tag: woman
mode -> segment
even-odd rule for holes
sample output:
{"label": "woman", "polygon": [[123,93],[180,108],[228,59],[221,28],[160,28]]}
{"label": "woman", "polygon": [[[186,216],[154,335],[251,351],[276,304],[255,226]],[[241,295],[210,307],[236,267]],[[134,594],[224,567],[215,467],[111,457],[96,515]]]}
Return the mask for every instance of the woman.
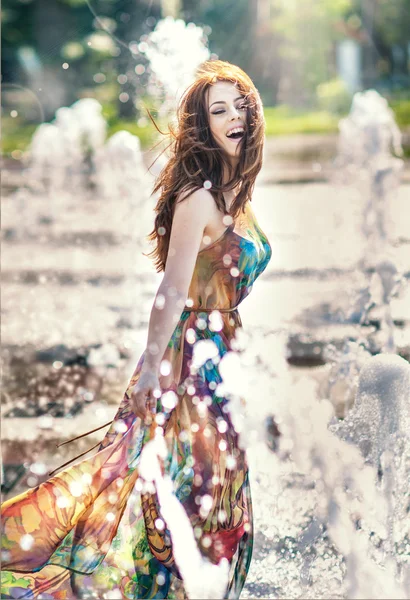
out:
{"label": "woman", "polygon": [[[147,347],[138,363],[114,421],[100,445],[97,454],[57,474],[43,484],[3,504],[4,546],[2,598],[68,598],[85,597],[152,598],[174,597],[181,571],[174,557],[171,535],[161,515],[155,485],[146,486],[139,473],[140,454],[155,432],[162,431],[167,449],[163,470],[172,478],[175,493],[191,522],[200,552],[214,565],[227,558],[231,568],[225,597],[239,597],[249,566],[252,548],[252,512],[247,463],[230,418],[227,399],[220,395],[219,361],[232,347],[235,332],[241,325],[237,306],[250,291],[256,278],[265,268],[271,256],[270,245],[256,221],[250,205],[255,179],[262,165],[264,122],[260,97],[250,78],[239,68],[223,61],[208,61],[199,69],[196,80],[183,95],[178,112],[178,130],[173,132],[172,155],[153,189],[161,193],[156,208],[155,226],[149,238],[157,243],[152,255],[158,271],[165,271],[150,316]],[[196,342],[212,341],[217,352],[202,365],[192,359]],[[178,594],[184,593],[180,583]]]}

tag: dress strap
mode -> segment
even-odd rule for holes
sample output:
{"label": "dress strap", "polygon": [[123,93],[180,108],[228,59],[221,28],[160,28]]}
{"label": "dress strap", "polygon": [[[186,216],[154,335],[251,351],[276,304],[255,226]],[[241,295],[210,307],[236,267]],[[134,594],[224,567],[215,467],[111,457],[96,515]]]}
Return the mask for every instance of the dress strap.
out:
{"label": "dress strap", "polygon": [[[79,435],[56,445],[57,448],[65,445],[82,438],[87,436],[104,428],[112,424],[113,421],[110,421],[96,428]],[[49,472],[49,476],[51,476],[59,470],[75,461],[76,459],[80,458],[92,450],[99,446],[101,442],[99,442],[84,452],[76,456],[65,463],[54,469],[53,471]]]}
{"label": "dress strap", "polygon": [[79,458],[80,458],[92,450],[99,446],[101,442],[100,441],[95,444],[95,445],[83,452],[66,462],[49,472],[48,476],[53,476],[57,471],[65,467],[73,462]]}
{"label": "dress strap", "polygon": [[102,429],[106,427],[112,423],[112,420],[100,426],[85,433],[79,435],[75,437],[58,444],[57,443],[57,447],[60,447],[87,436]]}

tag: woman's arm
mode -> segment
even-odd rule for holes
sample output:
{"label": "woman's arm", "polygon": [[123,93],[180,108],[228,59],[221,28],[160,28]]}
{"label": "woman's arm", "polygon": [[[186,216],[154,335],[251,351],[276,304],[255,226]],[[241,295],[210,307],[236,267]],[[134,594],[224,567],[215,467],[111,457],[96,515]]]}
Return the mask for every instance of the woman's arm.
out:
{"label": "woman's arm", "polygon": [[136,415],[142,418],[146,418],[146,397],[150,395],[150,409],[155,410],[156,400],[154,395],[159,389],[159,370],[161,362],[169,341],[185,305],[193,272],[205,227],[209,222],[215,210],[215,205],[212,195],[205,188],[194,192],[176,204],[173,218],[168,255],[163,279],[158,289],[150,315],[147,344],[143,365],[140,377],[131,394],[131,405]]}

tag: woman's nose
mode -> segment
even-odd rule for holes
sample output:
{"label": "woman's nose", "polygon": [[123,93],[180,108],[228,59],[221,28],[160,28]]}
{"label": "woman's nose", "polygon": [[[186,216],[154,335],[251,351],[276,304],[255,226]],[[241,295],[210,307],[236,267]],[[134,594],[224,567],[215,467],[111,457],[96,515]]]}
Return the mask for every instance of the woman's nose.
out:
{"label": "woman's nose", "polygon": [[236,119],[239,115],[239,111],[234,107],[232,107],[230,111],[230,118],[231,120]]}

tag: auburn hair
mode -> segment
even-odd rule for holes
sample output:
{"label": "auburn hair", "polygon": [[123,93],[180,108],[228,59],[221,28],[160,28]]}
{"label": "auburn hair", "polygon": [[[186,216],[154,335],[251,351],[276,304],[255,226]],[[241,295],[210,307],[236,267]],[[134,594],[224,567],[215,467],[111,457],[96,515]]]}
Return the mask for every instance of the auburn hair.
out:
{"label": "auburn hair", "polygon": [[[247,74],[237,66],[221,60],[211,60],[205,62],[198,68],[194,82],[186,89],[178,105],[176,126],[169,126],[170,143],[168,147],[170,151],[170,158],[156,180],[152,193],[161,192],[155,207],[156,215],[152,232],[147,236],[150,241],[156,243],[154,250],[146,255],[153,259],[157,272],[164,271],[168,252],[171,228],[175,204],[202,187],[207,180],[213,185],[209,190],[212,195],[219,210],[235,218],[244,207],[247,200],[251,200],[256,177],[261,168],[264,142],[265,126],[262,103],[257,89]],[[210,131],[206,92],[215,82],[224,81],[233,83],[244,98],[246,109],[246,127],[244,136],[240,143],[239,161],[235,167],[231,165],[228,154],[217,144]],[[223,193],[239,186],[239,191],[227,212]],[[229,180],[223,185],[224,165],[229,175]]]}

